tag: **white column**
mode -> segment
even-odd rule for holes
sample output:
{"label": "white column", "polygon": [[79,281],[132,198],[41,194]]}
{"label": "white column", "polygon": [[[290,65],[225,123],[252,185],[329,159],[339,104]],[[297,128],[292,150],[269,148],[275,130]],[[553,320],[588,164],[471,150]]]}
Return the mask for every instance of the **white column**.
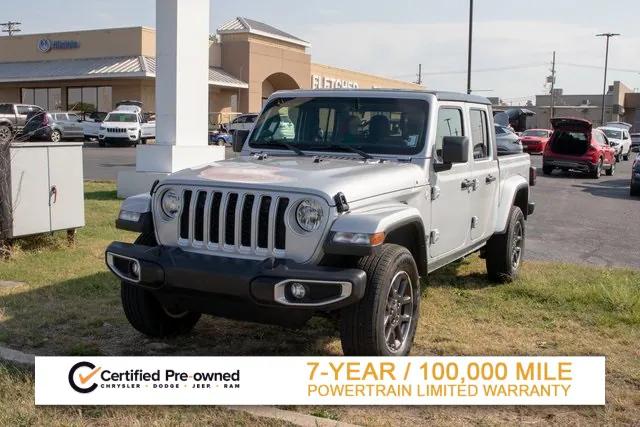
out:
{"label": "white column", "polygon": [[136,152],[136,173],[127,172],[118,175],[118,193],[123,197],[146,189],[154,180],[176,171],[224,159],[224,147],[208,146],[208,108],[209,86],[208,82],[209,52],[209,0],[156,0],[156,144],[138,146]]}

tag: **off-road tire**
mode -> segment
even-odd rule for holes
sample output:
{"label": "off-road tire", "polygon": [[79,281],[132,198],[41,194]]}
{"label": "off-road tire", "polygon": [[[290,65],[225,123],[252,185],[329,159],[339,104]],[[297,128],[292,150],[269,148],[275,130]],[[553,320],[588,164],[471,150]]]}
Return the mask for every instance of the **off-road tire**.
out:
{"label": "off-road tire", "polygon": [[630,196],[636,197],[640,196],[640,185],[636,186],[631,186],[630,189]]}
{"label": "off-road tire", "polygon": [[551,175],[553,171],[554,168],[550,166],[543,166],[543,174],[546,175]]}
{"label": "off-road tire", "polygon": [[605,172],[607,176],[613,176],[615,172],[616,164],[614,163],[613,162],[610,166]]}
{"label": "off-road tire", "polygon": [[99,147],[106,147],[106,142],[104,141],[99,140],[98,143]]}
{"label": "off-road tire", "polygon": [[624,161],[628,161],[630,156],[631,150],[631,149],[630,147],[626,154],[623,155],[623,159]]}
{"label": "off-road tire", "polygon": [[[127,318],[131,325],[136,329],[147,336],[159,338],[184,334],[192,330],[202,314],[198,313],[186,312],[180,315],[169,315],[165,309],[150,291],[140,287],[123,281],[121,284],[121,298],[124,311]],[[154,234],[141,234],[134,243],[149,246],[153,246],[157,245]]]}
{"label": "off-road tire", "polygon": [[[416,263],[412,255],[405,247],[393,244],[384,244],[377,254],[361,258],[358,262],[358,267],[364,270],[367,276],[365,295],[361,301],[342,310],[340,322],[340,331],[343,353],[352,356],[403,356],[409,354],[419,319],[420,285]],[[394,351],[390,350],[386,343],[384,322],[392,281],[397,275],[405,273],[410,280],[412,304],[408,309],[412,316],[407,327],[408,331],[401,345]]]}
{"label": "off-road tire", "polygon": [[[524,216],[520,208],[516,206],[512,206],[510,212],[506,232],[502,234],[494,234],[487,243],[486,248],[486,266],[489,279],[494,282],[501,283],[505,283],[513,281],[516,277],[522,262],[525,246],[526,237]],[[519,256],[517,265],[514,265],[514,240],[521,236]],[[517,230],[520,226],[521,233]]]}

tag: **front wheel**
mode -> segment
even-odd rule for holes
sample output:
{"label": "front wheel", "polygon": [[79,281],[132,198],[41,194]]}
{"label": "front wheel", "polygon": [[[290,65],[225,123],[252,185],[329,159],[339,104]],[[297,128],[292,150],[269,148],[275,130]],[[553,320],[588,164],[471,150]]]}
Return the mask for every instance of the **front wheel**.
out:
{"label": "front wheel", "polygon": [[7,143],[11,141],[13,136],[12,130],[9,126],[5,125],[0,125],[0,143]]}
{"label": "front wheel", "polygon": [[502,283],[513,281],[516,277],[523,258],[525,245],[525,226],[524,215],[519,207],[513,206],[510,211],[508,223],[506,232],[502,234],[496,234],[491,237],[487,243],[486,248],[486,266],[488,275],[490,280],[495,282]]}
{"label": "front wheel", "polygon": [[[124,311],[129,322],[133,327],[147,336],[160,338],[184,334],[192,330],[202,314],[188,311],[173,307],[164,307],[152,293],[151,291],[123,281],[121,285],[121,298]],[[141,234],[134,243],[147,246],[153,246],[157,245],[154,234]]]}
{"label": "front wheel", "polygon": [[419,318],[420,288],[419,276],[414,258],[406,248],[395,244],[384,244],[378,254],[359,259],[358,266],[366,272],[367,283],[364,297],[361,301],[344,309],[341,314],[340,331],[343,351],[344,355],[375,356],[403,356],[409,354],[415,334]]}

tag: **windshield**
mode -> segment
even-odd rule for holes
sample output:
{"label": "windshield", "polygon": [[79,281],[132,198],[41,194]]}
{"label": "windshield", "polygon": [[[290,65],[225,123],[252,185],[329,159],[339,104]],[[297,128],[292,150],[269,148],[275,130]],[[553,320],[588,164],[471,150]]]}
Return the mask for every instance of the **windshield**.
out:
{"label": "windshield", "polygon": [[107,122],[136,122],[136,116],[135,114],[127,113],[112,113],[108,114],[104,121]]}
{"label": "windshield", "polygon": [[371,154],[386,154],[411,155],[419,153],[424,145],[428,106],[427,101],[410,99],[339,97],[320,97],[316,98],[294,98],[274,100],[265,110],[256,123],[248,145],[253,148],[270,148],[288,150],[283,142],[303,150],[322,151],[338,151],[337,145],[342,146],[345,150],[354,149]]}
{"label": "windshield", "polygon": [[618,139],[622,139],[622,133],[620,130],[608,129],[601,129],[605,134],[608,138]]}
{"label": "windshield", "polygon": [[546,137],[548,136],[548,132],[544,130],[528,130],[524,132],[523,131],[523,136],[542,137]]}

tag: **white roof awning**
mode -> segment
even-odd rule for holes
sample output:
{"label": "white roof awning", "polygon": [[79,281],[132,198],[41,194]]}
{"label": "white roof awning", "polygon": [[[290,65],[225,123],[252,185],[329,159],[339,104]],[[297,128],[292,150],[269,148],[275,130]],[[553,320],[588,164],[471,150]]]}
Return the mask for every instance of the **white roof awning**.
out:
{"label": "white roof awning", "polygon": [[[18,82],[68,80],[103,78],[156,78],[156,61],[154,57],[142,56],[130,56],[128,57],[114,57],[71,59],[40,61],[18,62],[0,63],[0,83]],[[222,87],[239,88],[248,88],[248,84],[219,68],[209,67],[209,84]]]}

